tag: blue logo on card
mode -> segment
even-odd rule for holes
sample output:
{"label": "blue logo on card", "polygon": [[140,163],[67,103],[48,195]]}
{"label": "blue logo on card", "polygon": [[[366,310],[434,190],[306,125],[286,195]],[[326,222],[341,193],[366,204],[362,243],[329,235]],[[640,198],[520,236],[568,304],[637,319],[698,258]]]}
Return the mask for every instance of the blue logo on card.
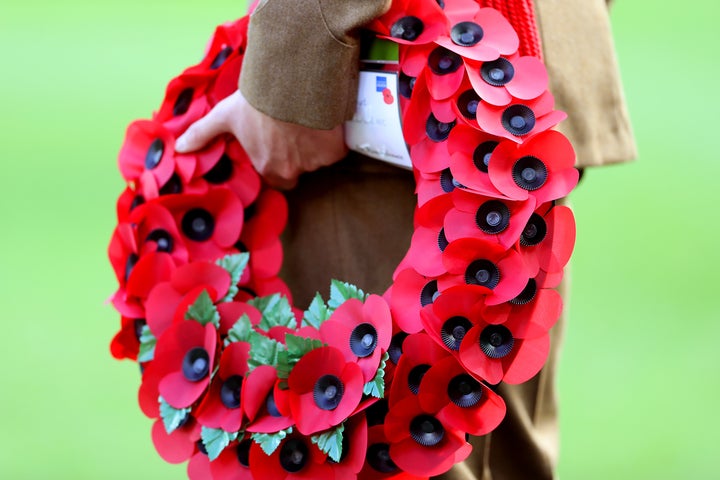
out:
{"label": "blue logo on card", "polygon": [[376,76],[376,90],[377,92],[381,92],[387,88],[387,78],[382,76]]}

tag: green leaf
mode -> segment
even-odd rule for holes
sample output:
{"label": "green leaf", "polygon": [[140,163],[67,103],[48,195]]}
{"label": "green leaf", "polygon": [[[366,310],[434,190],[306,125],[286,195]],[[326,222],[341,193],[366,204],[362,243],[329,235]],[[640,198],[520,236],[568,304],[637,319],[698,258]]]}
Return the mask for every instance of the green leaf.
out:
{"label": "green leaf", "polygon": [[278,362],[278,354],[286,349],[284,345],[257,332],[251,332],[249,341],[250,345],[250,358],[248,361],[248,365],[251,370],[258,366],[263,365],[277,366]]}
{"label": "green leaf", "polygon": [[176,429],[183,424],[192,408],[177,409],[169,404],[161,397],[159,397],[160,406],[159,409],[161,418],[162,418],[165,429],[168,434],[172,433]]}
{"label": "green leaf", "polygon": [[139,341],[140,343],[139,347],[139,351],[137,360],[140,364],[140,362],[147,362],[153,360],[154,356],[154,351],[157,340],[151,331],[148,325],[143,325],[140,336]]}
{"label": "green leaf", "polygon": [[312,443],[316,444],[320,450],[328,455],[334,462],[339,462],[342,455],[343,447],[343,438],[344,424],[340,424],[339,426],[330,429],[320,434],[311,436]]}
{"label": "green leaf", "polygon": [[296,329],[296,319],[287,298],[277,293],[272,295],[264,297],[257,297],[248,301],[247,303],[257,308],[262,314],[262,318],[259,325],[261,329],[266,331],[275,326],[282,326]]}
{"label": "green leaf", "polygon": [[379,367],[374,378],[370,382],[366,383],[363,389],[363,393],[366,395],[370,395],[379,398],[384,398],[385,384],[384,379],[386,363],[389,358],[389,354],[385,352],[382,357]]}
{"label": "green leaf", "polygon": [[316,292],[316,295],[307,309],[304,313],[303,319],[300,326],[310,326],[316,329],[319,329],[321,324],[330,317],[331,313],[320,294]]}
{"label": "green leaf", "polygon": [[194,320],[204,325],[211,323],[217,328],[219,328],[220,316],[207,290],[203,290],[193,304],[189,306],[185,316],[185,320]]}
{"label": "green leaf", "polygon": [[292,433],[293,429],[294,428],[290,427],[286,429],[272,434],[266,433],[252,433],[251,438],[258,444],[259,444],[263,451],[269,456],[275,451],[284,438],[288,435]]}
{"label": "green leaf", "polygon": [[216,459],[220,454],[229,444],[229,443],[237,438],[239,432],[230,433],[221,429],[209,428],[203,426],[201,430],[201,438],[207,452],[210,461]]}
{"label": "green leaf", "polygon": [[353,298],[359,299],[363,302],[367,299],[368,295],[364,293],[361,289],[351,284],[333,279],[331,282],[330,299],[328,302],[328,306],[333,310],[337,309],[339,306],[347,300]]}
{"label": "green leaf", "polygon": [[323,346],[322,341],[315,339],[303,337],[287,333],[285,336],[285,344],[286,350],[279,353],[278,357],[277,370],[278,378],[283,379],[287,379],[292,369],[299,360],[307,353],[315,349]]}
{"label": "green leaf", "polygon": [[227,346],[231,343],[240,341],[249,342],[251,335],[254,331],[250,320],[247,314],[243,314],[233,325],[229,331],[227,337],[224,342],[224,345]]}
{"label": "green leaf", "polygon": [[231,284],[228,292],[218,303],[228,302],[233,300],[238,291],[237,285],[249,261],[249,253],[245,252],[244,253],[230,254],[216,261],[216,264],[226,270],[231,275]]}

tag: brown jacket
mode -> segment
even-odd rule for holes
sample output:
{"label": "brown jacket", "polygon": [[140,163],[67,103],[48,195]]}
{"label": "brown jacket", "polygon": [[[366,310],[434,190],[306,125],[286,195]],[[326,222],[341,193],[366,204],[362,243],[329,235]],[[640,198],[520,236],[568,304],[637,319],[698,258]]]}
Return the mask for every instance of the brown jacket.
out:
{"label": "brown jacket", "polygon": [[[389,0],[262,0],[251,18],[247,52],[240,87],[249,102],[261,111],[275,118],[317,128],[329,129],[352,116],[356,101],[358,50],[357,29],[389,8]],[[569,118],[558,127],[570,138],[578,154],[578,166],[590,166],[631,160],[635,155],[635,147],[622,91],[611,35],[606,0],[536,0],[535,5],[545,58],[558,108],[567,112]]]}

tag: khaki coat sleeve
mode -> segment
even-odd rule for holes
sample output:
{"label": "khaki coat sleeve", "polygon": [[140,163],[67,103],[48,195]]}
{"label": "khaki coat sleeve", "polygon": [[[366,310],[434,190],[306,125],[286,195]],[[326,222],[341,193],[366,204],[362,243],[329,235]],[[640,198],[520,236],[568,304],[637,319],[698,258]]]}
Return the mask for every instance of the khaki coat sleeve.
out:
{"label": "khaki coat sleeve", "polygon": [[390,0],[266,0],[261,2],[251,16],[248,35],[248,41],[239,88],[252,106],[274,118],[315,128],[330,129],[353,116],[356,104],[359,51],[358,29],[387,10]]}

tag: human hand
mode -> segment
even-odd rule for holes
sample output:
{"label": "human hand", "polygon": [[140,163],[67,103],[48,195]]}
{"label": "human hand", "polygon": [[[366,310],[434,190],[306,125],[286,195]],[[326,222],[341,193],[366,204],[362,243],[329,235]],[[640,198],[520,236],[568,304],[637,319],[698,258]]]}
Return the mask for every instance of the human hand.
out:
{"label": "human hand", "polygon": [[245,150],[256,169],[272,188],[290,189],[296,184],[299,175],[331,164],[343,158],[347,153],[341,124],[331,130],[319,130],[275,119],[257,110],[247,102],[239,90],[220,102],[204,117],[192,124],[177,140],[175,148],[178,153],[186,153],[200,149],[218,135],[224,133],[229,133],[235,136]]}

